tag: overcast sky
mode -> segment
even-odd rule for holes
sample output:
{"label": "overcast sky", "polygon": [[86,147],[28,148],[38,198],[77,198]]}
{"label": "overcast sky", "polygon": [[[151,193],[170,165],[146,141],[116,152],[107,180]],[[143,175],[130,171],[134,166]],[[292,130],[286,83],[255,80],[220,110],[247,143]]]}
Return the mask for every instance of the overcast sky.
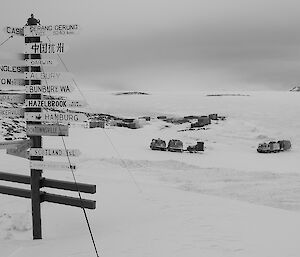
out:
{"label": "overcast sky", "polygon": [[[69,45],[69,52],[62,57],[69,69],[74,75],[81,87],[92,86],[105,90],[170,90],[244,89],[249,90],[263,89],[285,90],[300,84],[300,2],[289,0],[183,0],[68,0],[31,0],[23,1],[2,1],[0,21],[2,26],[23,26],[32,12],[44,24],[79,24],[82,29],[80,35],[67,37],[53,37],[53,41],[62,41]],[[15,37],[0,47],[0,52],[11,51],[22,52],[24,39]],[[0,33],[1,42],[7,38],[6,33]],[[63,67],[57,67],[62,71]]]}

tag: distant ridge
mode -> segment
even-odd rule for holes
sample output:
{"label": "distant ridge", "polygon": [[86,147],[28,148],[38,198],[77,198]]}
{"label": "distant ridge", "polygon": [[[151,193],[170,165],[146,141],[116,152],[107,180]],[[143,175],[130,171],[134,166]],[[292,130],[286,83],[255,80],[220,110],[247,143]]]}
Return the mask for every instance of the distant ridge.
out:
{"label": "distant ridge", "polygon": [[296,92],[300,92],[300,86],[296,86],[291,89],[288,91]]}
{"label": "distant ridge", "polygon": [[113,95],[150,95],[148,93],[135,91],[129,91],[127,92],[122,92],[116,93]]}

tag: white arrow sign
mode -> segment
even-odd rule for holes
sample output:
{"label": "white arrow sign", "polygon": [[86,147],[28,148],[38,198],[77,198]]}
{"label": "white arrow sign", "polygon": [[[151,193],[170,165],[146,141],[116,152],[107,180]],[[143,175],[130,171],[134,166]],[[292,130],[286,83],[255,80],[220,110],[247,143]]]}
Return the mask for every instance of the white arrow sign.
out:
{"label": "white arrow sign", "polygon": [[43,122],[60,123],[67,123],[82,122],[88,119],[86,115],[82,113],[61,112],[55,112],[51,111],[49,112],[29,112],[25,113],[25,119],[28,121],[39,121]]}
{"label": "white arrow sign", "polygon": [[73,76],[72,75],[71,73],[65,72],[25,72],[24,75],[25,75],[25,79],[34,80],[45,80],[49,81],[66,80],[71,80]]}
{"label": "white arrow sign", "polygon": [[30,161],[30,168],[33,169],[43,169],[60,170],[68,170],[73,169],[71,170],[76,170],[76,165],[67,163],[58,162],[54,162],[46,161],[48,162],[42,161]]}
{"label": "white arrow sign", "polygon": [[25,69],[25,67],[23,66],[7,65],[0,64],[0,71],[5,72],[20,73],[24,73]]}
{"label": "white arrow sign", "polygon": [[27,124],[26,131],[27,136],[68,136],[69,128],[67,125],[47,124]]}
{"label": "white arrow sign", "polygon": [[[16,140],[12,141],[0,142],[0,149],[15,149],[19,147],[26,146],[28,145],[26,144],[30,144],[31,145],[31,140],[27,139],[29,140],[25,139],[27,140]],[[30,146],[28,147],[26,148],[28,149]]]}
{"label": "white arrow sign", "polygon": [[73,35],[78,33],[79,31],[79,26],[78,24],[74,24],[68,25],[59,24],[57,25],[41,25],[29,26],[25,26],[24,31],[25,36],[31,36],[36,37],[47,36],[66,35]]}
{"label": "white arrow sign", "polygon": [[22,108],[1,108],[0,106],[0,116],[5,117],[24,117],[24,109]]}
{"label": "white arrow sign", "polygon": [[43,148],[31,148],[30,151],[30,155],[33,156],[65,156],[76,157],[80,155],[80,151],[77,149],[66,149],[68,150],[63,149],[59,149]]}
{"label": "white arrow sign", "polygon": [[4,32],[8,34],[13,35],[24,36],[24,31],[23,27],[21,28],[19,27],[8,26],[4,27]]}
{"label": "white arrow sign", "polygon": [[30,93],[49,94],[53,94],[70,93],[74,91],[76,89],[71,85],[26,85],[25,87],[26,93]]}
{"label": "white arrow sign", "polygon": [[25,43],[25,47],[24,52],[26,54],[63,54],[70,48],[62,42],[52,43],[48,43],[40,42],[38,43]]}
{"label": "white arrow sign", "polygon": [[26,100],[25,101],[25,107],[34,108],[68,108],[83,107],[87,105],[87,103],[83,101],[75,100],[59,100],[61,99],[45,100],[28,99]]}
{"label": "white arrow sign", "polygon": [[25,60],[26,66],[55,66],[59,63],[54,59],[27,59]]}
{"label": "white arrow sign", "polygon": [[25,99],[25,94],[1,94],[0,97],[0,102],[17,103],[24,103]]}

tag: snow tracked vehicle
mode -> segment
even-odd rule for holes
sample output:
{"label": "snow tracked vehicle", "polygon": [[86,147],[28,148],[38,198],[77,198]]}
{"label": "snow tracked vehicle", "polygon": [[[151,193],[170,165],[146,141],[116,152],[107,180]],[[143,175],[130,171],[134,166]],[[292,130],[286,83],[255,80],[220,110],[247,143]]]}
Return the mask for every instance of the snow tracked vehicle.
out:
{"label": "snow tracked vehicle", "polygon": [[175,139],[171,139],[168,144],[168,148],[167,146],[168,151],[175,152],[183,152],[183,145],[182,141]]}
{"label": "snow tracked vehicle", "polygon": [[167,150],[166,143],[165,141],[159,138],[157,139],[152,139],[150,146],[151,149],[154,150],[158,150],[165,151]]}
{"label": "snow tracked vehicle", "polygon": [[257,152],[262,153],[275,153],[277,152],[290,150],[291,146],[291,142],[288,140],[281,140],[277,142],[273,141],[272,141],[268,143],[263,143],[259,144],[258,149],[257,147]]}

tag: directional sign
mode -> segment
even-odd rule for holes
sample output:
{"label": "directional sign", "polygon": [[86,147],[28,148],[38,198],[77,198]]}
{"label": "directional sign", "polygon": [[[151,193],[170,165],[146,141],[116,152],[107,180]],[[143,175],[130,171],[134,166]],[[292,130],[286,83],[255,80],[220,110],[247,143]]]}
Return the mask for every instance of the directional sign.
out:
{"label": "directional sign", "polygon": [[27,140],[23,140],[23,142],[16,146],[18,147],[14,149],[7,149],[7,152],[5,153],[16,156],[23,158],[29,159],[29,152],[26,150],[31,147],[32,143],[33,142],[29,139]]}
{"label": "directional sign", "polygon": [[8,34],[13,35],[24,36],[24,30],[22,26],[22,28],[20,27],[19,27],[8,26],[4,27],[4,32]]}
{"label": "directional sign", "polygon": [[66,35],[73,35],[78,33],[79,31],[79,25],[75,24],[71,24],[73,25],[41,25],[29,26],[25,26],[24,32],[25,36],[32,36],[36,37],[47,36]]}
{"label": "directional sign", "polygon": [[61,123],[71,123],[82,122],[86,120],[87,120],[87,116],[85,114],[81,113],[61,112],[56,112],[50,111],[48,112],[29,112],[25,113],[25,119],[28,121],[36,121],[47,122],[56,123],[54,122]]}
{"label": "directional sign", "polygon": [[80,155],[80,151],[77,149],[66,149],[68,150],[63,149],[59,149],[43,148],[31,148],[30,151],[30,156],[54,156],[56,157],[61,156],[65,156],[76,157]]}
{"label": "directional sign", "polygon": [[25,79],[36,80],[45,80],[49,81],[56,80],[68,80],[72,79],[72,74],[67,72],[25,72],[24,75],[25,75]]}
{"label": "directional sign", "polygon": [[34,124],[36,125],[31,124],[27,124],[26,131],[27,136],[68,136],[69,128],[67,125],[47,124]]}
{"label": "directional sign", "polygon": [[26,100],[25,101],[25,107],[32,108],[66,108],[83,107],[87,105],[87,103],[83,101],[75,100],[59,100],[61,99],[45,100],[28,99]]}
{"label": "directional sign", "polygon": [[0,117],[24,117],[24,109],[22,108],[6,108],[0,107]]}
{"label": "directional sign", "polygon": [[64,43],[63,42],[49,43],[40,42],[38,43],[25,43],[25,47],[24,52],[26,54],[63,54],[67,51],[69,47]]}
{"label": "directional sign", "polygon": [[10,78],[6,78],[0,77],[0,85],[5,86],[20,86],[25,84],[25,83],[24,79]]}
{"label": "directional sign", "polygon": [[25,69],[25,67],[23,66],[7,65],[0,64],[0,71],[5,72],[23,73],[24,73]]}
{"label": "directional sign", "polygon": [[0,94],[0,102],[17,103],[24,103],[25,99],[25,94]]}
{"label": "directional sign", "polygon": [[[31,142],[29,139],[25,139],[27,140],[18,140],[10,141],[0,142],[0,149],[15,149],[19,147],[22,147],[20,148],[27,146],[29,144],[29,140],[31,146]],[[27,148],[28,150],[28,147]]]}
{"label": "directional sign", "polygon": [[25,60],[26,66],[55,66],[59,63],[54,59],[27,59]]}
{"label": "directional sign", "polygon": [[26,93],[34,93],[53,94],[70,93],[72,92],[76,89],[71,85],[26,85],[25,87]]}
{"label": "directional sign", "polygon": [[30,161],[30,168],[33,169],[43,169],[60,170],[68,170],[73,169],[71,170],[76,170],[76,165],[72,164],[59,162],[41,161]]}

